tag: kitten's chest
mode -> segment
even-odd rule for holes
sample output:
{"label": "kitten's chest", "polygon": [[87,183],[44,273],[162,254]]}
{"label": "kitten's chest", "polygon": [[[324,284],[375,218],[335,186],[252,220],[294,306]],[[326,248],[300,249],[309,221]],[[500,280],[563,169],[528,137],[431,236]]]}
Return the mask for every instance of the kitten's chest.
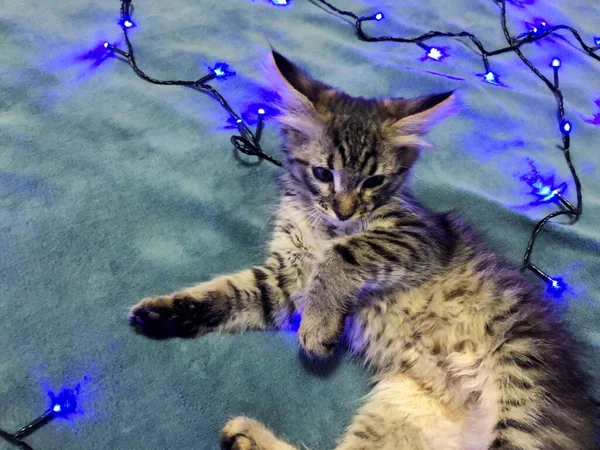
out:
{"label": "kitten's chest", "polygon": [[316,261],[321,260],[326,252],[332,245],[335,238],[346,235],[349,233],[345,230],[337,229],[329,225],[314,221],[293,209],[284,207],[280,212],[280,219],[277,227],[281,232],[274,243],[281,248],[286,248],[296,261],[310,267]]}

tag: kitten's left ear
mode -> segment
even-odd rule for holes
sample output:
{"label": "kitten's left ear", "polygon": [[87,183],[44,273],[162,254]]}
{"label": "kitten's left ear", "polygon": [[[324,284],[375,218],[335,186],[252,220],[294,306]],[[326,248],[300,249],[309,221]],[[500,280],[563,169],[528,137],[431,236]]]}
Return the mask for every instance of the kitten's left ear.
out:
{"label": "kitten's left ear", "polygon": [[385,100],[384,104],[389,113],[396,119],[390,127],[393,134],[401,136],[421,136],[425,134],[435,125],[445,118],[455,113],[458,109],[459,102],[454,91],[444,93],[424,96],[413,99],[395,99]]}

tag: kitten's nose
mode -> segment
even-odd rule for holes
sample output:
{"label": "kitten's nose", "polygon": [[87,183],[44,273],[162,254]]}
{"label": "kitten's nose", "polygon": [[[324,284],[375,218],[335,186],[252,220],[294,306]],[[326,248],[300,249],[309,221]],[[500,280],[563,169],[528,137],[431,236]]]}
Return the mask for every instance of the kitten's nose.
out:
{"label": "kitten's nose", "polygon": [[339,220],[343,221],[347,220],[355,214],[358,204],[358,199],[355,193],[337,193],[334,199],[332,205],[333,210]]}

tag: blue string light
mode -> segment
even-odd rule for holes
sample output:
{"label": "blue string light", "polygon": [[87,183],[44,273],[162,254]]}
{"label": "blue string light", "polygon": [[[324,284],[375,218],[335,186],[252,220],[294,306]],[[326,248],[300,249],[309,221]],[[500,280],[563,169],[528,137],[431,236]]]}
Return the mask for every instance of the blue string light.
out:
{"label": "blue string light", "polygon": [[444,59],[449,56],[445,51],[444,48],[431,47],[422,42],[418,41],[417,40],[416,44],[426,51],[426,55],[422,60],[426,59],[430,59],[440,63]]}
{"label": "blue string light", "polygon": [[535,182],[531,186],[533,189],[532,194],[539,198],[539,202],[547,202],[555,200],[566,191],[567,187],[566,183],[561,184],[555,188],[550,184],[546,184],[540,180]]}
{"label": "blue string light", "polygon": [[49,392],[50,407],[44,413],[23,427],[13,434],[0,430],[0,436],[9,442],[24,448],[31,449],[22,440],[57,417],[66,417],[74,413],[77,407],[76,393],[79,391],[79,385],[74,389],[63,389],[57,394]]}
{"label": "blue string light", "polygon": [[531,170],[519,178],[531,187],[530,195],[531,193],[537,200],[529,205],[532,206],[536,206],[542,203],[555,202],[559,201],[569,208],[574,209],[574,207],[562,196],[566,191],[568,187],[566,182],[561,183],[557,186],[555,186],[554,175],[544,176],[539,173],[533,161],[532,160],[528,160]]}
{"label": "blue string light", "polygon": [[568,290],[568,286],[561,277],[556,277],[547,279],[547,293],[551,296],[556,298],[561,297],[564,292]]}
{"label": "blue string light", "polygon": [[129,29],[134,27],[137,25],[130,19],[126,19],[121,22],[122,26]]}
{"label": "blue string light", "polygon": [[231,76],[235,76],[237,74],[233,71],[229,71],[229,66],[227,63],[223,62],[217,62],[214,67],[210,68],[213,72],[216,77],[219,78],[226,78]]}
{"label": "blue string light", "polygon": [[600,36],[596,36],[592,39],[594,39],[594,44],[598,46],[600,46]]}
{"label": "blue string light", "polygon": [[261,115],[265,115],[266,111],[265,113],[265,109],[261,108],[260,107],[257,111],[258,114]]}
{"label": "blue string light", "polygon": [[75,391],[71,389],[63,389],[57,395],[52,392],[49,393],[51,409],[57,416],[65,417],[71,414],[76,410],[77,406],[77,402],[76,398]]}
{"label": "blue string light", "polygon": [[436,61],[440,61],[443,56],[442,52],[438,49],[434,47],[432,47],[427,54],[428,57]]}
{"label": "blue string light", "polygon": [[571,122],[564,120],[561,124],[561,129],[564,134],[568,135],[570,134],[572,130],[572,126]]}
{"label": "blue string light", "polygon": [[551,67],[556,68],[560,68],[562,63],[561,64],[561,60],[558,58],[553,58],[551,62]]}
{"label": "blue string light", "polygon": [[535,36],[539,36],[544,33],[547,26],[547,24],[545,21],[541,21],[538,25],[533,27],[530,33],[531,35]]}
{"label": "blue string light", "polygon": [[[255,156],[281,167],[281,162],[262,151],[260,143],[263,121],[259,120],[256,132],[252,132],[241,120],[220,92],[207,83],[216,78],[220,79],[235,75],[234,71],[229,70],[228,64],[221,62],[215,63],[214,67],[208,66],[209,73],[196,80],[161,80],[151,77],[139,68],[134,53],[134,47],[128,34],[129,29],[124,22],[131,21],[131,16],[133,9],[132,0],[121,0],[120,24],[127,51],[107,42],[103,43],[104,48],[121,56],[129,63],[136,75],[148,82],[156,85],[171,86],[183,86],[192,87],[210,94],[227,112],[231,120],[236,120],[239,135],[231,136],[230,141],[236,150],[250,156]],[[286,5],[291,0],[285,0]]]}
{"label": "blue string light", "polygon": [[497,74],[491,71],[487,71],[486,73],[482,75],[483,79],[483,81],[493,85],[498,85],[501,83]]}
{"label": "blue string light", "polygon": [[278,6],[286,6],[290,4],[289,0],[270,0],[273,5]]}
{"label": "blue string light", "polygon": [[377,12],[374,16],[374,17],[376,21],[380,21],[384,18],[384,14],[381,12]]}

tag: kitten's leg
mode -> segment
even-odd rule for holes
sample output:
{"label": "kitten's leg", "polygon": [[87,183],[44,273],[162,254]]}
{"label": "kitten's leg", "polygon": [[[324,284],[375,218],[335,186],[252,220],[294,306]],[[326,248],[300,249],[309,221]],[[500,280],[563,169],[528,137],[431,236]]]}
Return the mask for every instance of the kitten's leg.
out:
{"label": "kitten's leg", "polygon": [[296,448],[285,442],[278,439],[271,431],[258,421],[245,417],[236,417],[228,422],[223,429],[221,433],[221,448],[224,450],[296,450]]}
{"label": "kitten's leg", "polygon": [[350,426],[337,450],[441,450],[462,450],[464,446],[462,435],[463,413],[450,410],[428,394],[412,379],[402,376],[394,376],[380,381],[370,395],[367,403],[361,408]]}
{"label": "kitten's leg", "polygon": [[[426,393],[418,384],[408,377],[395,376],[380,381],[369,397],[367,404],[363,406],[354,419],[337,450],[464,450],[464,443],[462,429],[465,414],[451,411]],[[259,422],[245,417],[238,417],[228,422],[221,434],[221,444],[223,449],[258,450],[296,450],[293,446],[276,438],[272,432]]]}
{"label": "kitten's leg", "polygon": [[142,300],[132,308],[130,315],[130,323],[140,331],[152,337],[194,336],[206,331],[241,331],[251,329],[265,329],[279,327],[295,310],[289,294],[298,288],[298,270],[275,251],[267,260],[263,267],[257,267],[234,274],[221,276],[209,281],[167,296],[150,297]]}

